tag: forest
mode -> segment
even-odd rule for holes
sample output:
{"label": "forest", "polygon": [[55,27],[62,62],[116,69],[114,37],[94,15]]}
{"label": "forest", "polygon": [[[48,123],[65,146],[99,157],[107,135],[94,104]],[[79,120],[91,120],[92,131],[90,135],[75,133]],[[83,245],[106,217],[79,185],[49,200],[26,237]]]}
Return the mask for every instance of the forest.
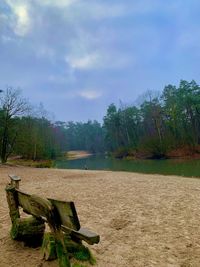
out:
{"label": "forest", "polygon": [[189,82],[181,79],[179,86],[169,85],[165,86],[162,92],[157,94],[149,90],[142,100],[140,104],[134,105],[121,105],[118,107],[114,104],[110,104],[104,117],[102,124],[96,121],[80,122],[64,122],[60,121],[52,122],[41,107],[34,109],[28,101],[24,99],[20,90],[10,87],[0,91],[0,154],[1,162],[5,163],[9,157],[19,156],[25,159],[39,160],[44,159],[55,159],[70,150],[86,150],[94,154],[106,152],[119,158],[127,157],[140,158],[154,158],[156,159],[177,156],[191,156],[200,154],[200,86],[194,81]]}

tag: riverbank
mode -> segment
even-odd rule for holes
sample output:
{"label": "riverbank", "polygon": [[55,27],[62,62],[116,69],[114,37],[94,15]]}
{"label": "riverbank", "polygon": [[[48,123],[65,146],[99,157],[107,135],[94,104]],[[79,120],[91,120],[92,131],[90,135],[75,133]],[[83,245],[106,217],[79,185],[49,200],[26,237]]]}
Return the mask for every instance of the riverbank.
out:
{"label": "riverbank", "polygon": [[27,267],[27,258],[29,267],[57,267],[57,262],[42,262],[39,249],[24,247],[22,243],[12,241],[9,236],[10,222],[4,189],[8,179],[7,175],[11,173],[21,176],[21,189],[33,194],[65,200],[74,200],[82,226],[90,228],[101,235],[101,243],[90,247],[97,260],[97,267],[118,267],[130,266],[145,267],[188,266],[198,267],[200,260],[200,180],[196,179],[173,176],[149,175],[124,172],[89,171],[44,169],[21,167],[0,166],[0,199],[1,203],[0,210],[0,258],[1,266],[8,267],[13,267],[17,265]]}
{"label": "riverbank", "polygon": [[159,151],[148,151],[148,149],[141,149],[136,151],[129,149],[125,148],[121,148],[113,152],[112,156],[119,159],[123,159],[123,158],[131,160],[144,159],[193,159],[200,159],[200,145],[197,145],[193,147],[191,146],[185,146],[179,147],[175,149],[167,149],[166,151],[162,152],[158,150]]}
{"label": "riverbank", "polygon": [[73,160],[87,158],[93,155],[93,154],[87,151],[68,151],[61,157],[57,159],[53,160],[43,160],[45,159],[37,160],[25,159],[18,156],[11,157],[9,158],[7,163],[14,166],[17,165],[26,167],[45,168],[50,168],[54,167],[55,161],[60,159],[61,160]]}
{"label": "riverbank", "polygon": [[12,158],[14,159],[10,158],[12,159],[8,159],[7,164],[14,167],[15,166],[34,167],[32,168],[50,168],[54,167],[54,162],[56,161],[52,160],[34,160],[19,158]]}
{"label": "riverbank", "polygon": [[67,159],[69,160],[73,160],[77,159],[86,158],[93,155],[93,154],[87,151],[79,151],[75,150],[77,151],[68,151],[67,154]]}

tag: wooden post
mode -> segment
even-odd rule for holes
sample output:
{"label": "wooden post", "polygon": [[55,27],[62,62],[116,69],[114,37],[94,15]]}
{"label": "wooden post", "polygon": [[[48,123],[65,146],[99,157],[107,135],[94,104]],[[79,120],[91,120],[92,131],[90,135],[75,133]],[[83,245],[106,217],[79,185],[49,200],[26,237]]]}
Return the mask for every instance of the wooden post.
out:
{"label": "wooden post", "polygon": [[16,219],[20,218],[19,208],[18,203],[17,196],[16,192],[15,187],[14,187],[11,185],[7,185],[5,189],[6,191],[7,200],[9,208],[9,212],[12,223],[13,223],[17,220]]}
{"label": "wooden post", "polygon": [[21,178],[15,175],[9,175],[9,176],[11,179],[11,185],[17,189],[19,189],[19,183],[21,180]]}
{"label": "wooden post", "polygon": [[11,179],[11,184],[8,184],[5,189],[6,191],[8,206],[9,206],[10,216],[10,217],[13,224],[16,220],[16,219],[20,218],[20,216],[18,202],[16,189],[20,188],[19,187],[19,181],[22,179],[18,177],[13,175],[9,175],[9,176]]}

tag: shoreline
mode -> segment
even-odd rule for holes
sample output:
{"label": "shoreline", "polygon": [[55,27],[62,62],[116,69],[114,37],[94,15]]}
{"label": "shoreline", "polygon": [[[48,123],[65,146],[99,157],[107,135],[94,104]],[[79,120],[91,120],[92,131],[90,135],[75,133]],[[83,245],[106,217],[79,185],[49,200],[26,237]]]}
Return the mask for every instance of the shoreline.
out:
{"label": "shoreline", "polygon": [[91,157],[89,156],[95,155],[87,151],[68,151],[67,154],[66,159],[69,160],[74,160],[84,158]]}

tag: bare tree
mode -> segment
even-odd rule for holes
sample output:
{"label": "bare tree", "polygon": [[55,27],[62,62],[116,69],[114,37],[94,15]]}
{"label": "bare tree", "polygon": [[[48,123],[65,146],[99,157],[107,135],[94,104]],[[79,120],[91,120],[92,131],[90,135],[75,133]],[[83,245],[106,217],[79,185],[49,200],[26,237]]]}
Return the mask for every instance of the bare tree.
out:
{"label": "bare tree", "polygon": [[13,120],[16,116],[17,117],[24,115],[29,109],[29,107],[28,103],[26,99],[22,98],[20,89],[15,89],[11,87],[7,87],[6,89],[0,97],[0,102],[1,120],[1,124],[0,126],[2,130],[1,139],[1,147],[0,154],[1,162],[4,163],[7,161],[8,156],[12,153],[14,145],[15,144],[18,132],[16,129],[10,134],[11,128],[12,130]]}

